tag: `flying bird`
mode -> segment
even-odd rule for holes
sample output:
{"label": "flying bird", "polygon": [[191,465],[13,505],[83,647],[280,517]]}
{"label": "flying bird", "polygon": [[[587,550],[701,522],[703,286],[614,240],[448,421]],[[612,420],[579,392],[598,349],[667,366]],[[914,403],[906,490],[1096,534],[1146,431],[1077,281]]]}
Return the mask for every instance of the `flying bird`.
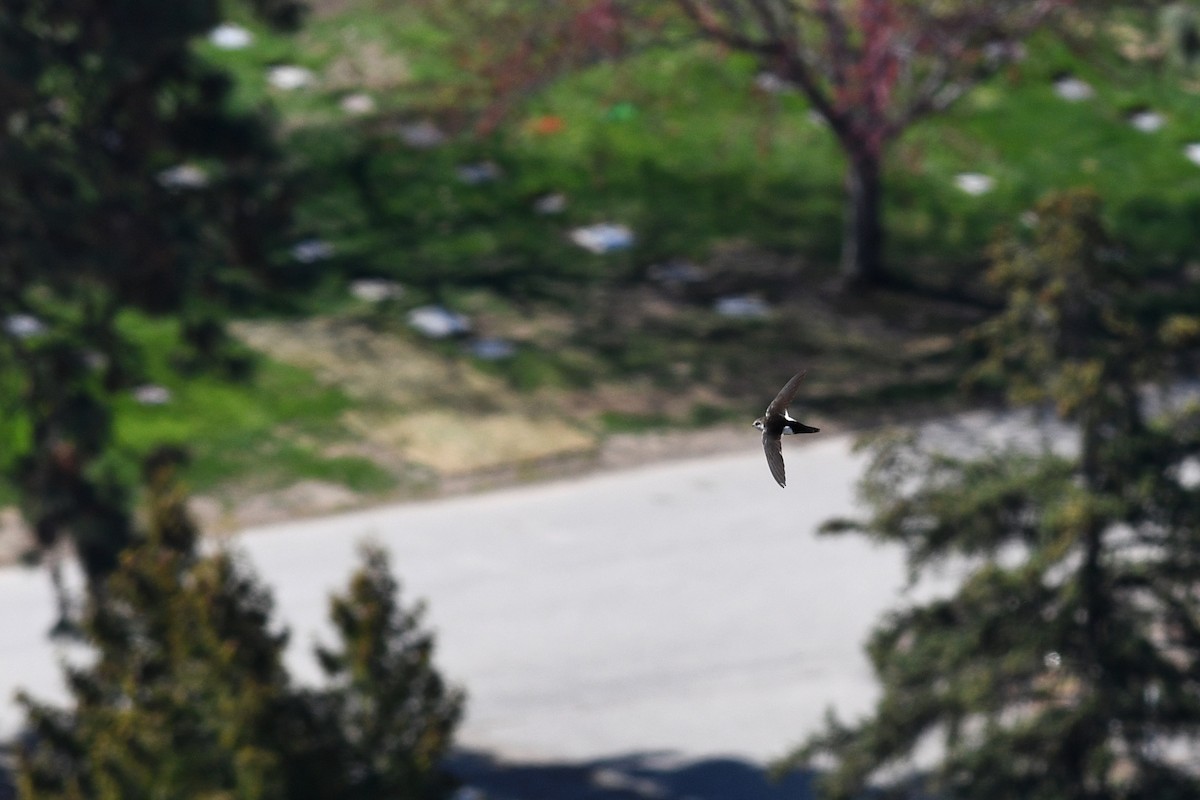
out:
{"label": "flying bird", "polygon": [[762,431],[762,441],[768,465],[772,475],[781,487],[786,487],[785,468],[782,452],[782,435],[817,433],[819,428],[808,426],[792,418],[787,409],[797,392],[799,385],[806,375],[806,370],[801,370],[786,383],[769,405],[764,416],[755,420],[754,427]]}

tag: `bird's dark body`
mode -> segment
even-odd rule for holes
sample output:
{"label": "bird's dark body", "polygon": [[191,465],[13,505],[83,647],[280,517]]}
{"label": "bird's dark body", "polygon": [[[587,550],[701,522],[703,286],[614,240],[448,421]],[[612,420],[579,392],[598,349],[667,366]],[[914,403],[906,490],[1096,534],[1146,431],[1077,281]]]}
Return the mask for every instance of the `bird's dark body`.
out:
{"label": "bird's dark body", "polygon": [[764,418],[764,433],[776,438],[784,435],[811,433],[819,432],[819,428],[812,427],[795,420],[790,420],[782,415]]}
{"label": "bird's dark body", "polygon": [[767,408],[765,415],[754,422],[754,426],[762,431],[762,441],[768,464],[773,477],[782,488],[786,486],[785,468],[782,453],[782,435],[817,433],[819,429],[805,424],[791,418],[787,409],[806,374],[806,370],[802,370],[794,375],[784,386]]}

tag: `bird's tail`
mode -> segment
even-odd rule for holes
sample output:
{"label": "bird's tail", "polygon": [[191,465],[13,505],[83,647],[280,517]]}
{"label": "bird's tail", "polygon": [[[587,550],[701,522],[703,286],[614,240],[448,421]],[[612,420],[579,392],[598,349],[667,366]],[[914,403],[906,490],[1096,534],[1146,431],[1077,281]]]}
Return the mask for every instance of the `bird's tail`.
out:
{"label": "bird's tail", "polygon": [[819,428],[806,425],[802,423],[792,425],[798,433],[803,434],[814,433],[819,432]]}

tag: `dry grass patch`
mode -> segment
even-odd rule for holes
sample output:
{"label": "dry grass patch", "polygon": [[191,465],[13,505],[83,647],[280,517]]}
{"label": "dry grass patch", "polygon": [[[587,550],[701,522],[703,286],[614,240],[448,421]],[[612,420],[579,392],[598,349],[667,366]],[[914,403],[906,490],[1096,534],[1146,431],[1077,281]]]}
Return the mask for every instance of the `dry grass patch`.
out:
{"label": "dry grass patch", "polygon": [[347,424],[361,436],[376,444],[402,454],[408,460],[430,467],[440,475],[454,475],[494,469],[498,467],[592,452],[597,446],[596,438],[558,419],[534,419],[522,414],[508,413],[469,416],[447,411],[428,411],[387,417],[354,411],[347,415]]}
{"label": "dry grass patch", "polygon": [[320,382],[337,387],[354,399],[404,409],[413,409],[434,406],[466,410],[488,411],[497,409],[499,400],[508,391],[500,378],[483,374],[468,364],[449,359],[398,335],[376,331],[359,321],[333,318],[313,318],[305,320],[240,322],[233,325],[233,332],[245,343],[277,360],[311,371]]}
{"label": "dry grass patch", "polygon": [[385,91],[406,85],[412,81],[412,72],[410,62],[403,54],[389,50],[382,42],[371,40],[361,41],[361,35],[354,31],[345,31],[342,36],[345,51],[334,60],[325,71],[322,82],[325,87],[332,90]]}
{"label": "dry grass patch", "polygon": [[312,371],[319,382],[335,386],[363,404],[344,416],[345,427],[354,441],[337,443],[338,452],[363,455],[392,472],[417,464],[444,477],[593,452],[598,439],[561,415],[561,398],[519,395],[497,376],[484,374],[467,362],[449,358],[395,333],[376,331],[358,321],[317,317],[302,321],[237,323],[233,330],[244,342],[275,359]]}
{"label": "dry grass patch", "polygon": [[228,533],[250,526],[333,513],[357,507],[363,502],[363,496],[339,484],[310,479],[300,481],[285,488],[233,497],[208,495],[193,497],[189,503],[189,510],[204,531],[212,533]]}

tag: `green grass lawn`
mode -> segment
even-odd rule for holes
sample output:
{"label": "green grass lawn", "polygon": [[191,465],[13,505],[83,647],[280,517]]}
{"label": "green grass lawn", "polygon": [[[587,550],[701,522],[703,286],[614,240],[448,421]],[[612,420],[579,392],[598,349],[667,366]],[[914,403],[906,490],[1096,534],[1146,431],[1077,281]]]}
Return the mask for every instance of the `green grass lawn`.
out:
{"label": "green grass lawn", "polygon": [[[512,393],[579,392],[602,383],[643,380],[669,388],[711,384],[737,400],[755,395],[749,378],[772,351],[827,358],[825,395],[836,408],[858,397],[867,403],[948,390],[951,369],[923,378],[921,359],[872,346],[869,327],[853,335],[839,325],[839,311],[748,325],[721,320],[710,310],[714,293],[778,287],[800,303],[832,276],[839,246],[842,158],[828,130],[810,120],[800,97],[757,92],[752,61],[700,44],[597,67],[564,79],[519,107],[496,134],[480,139],[453,129],[470,115],[448,106],[465,77],[445,55],[456,32],[433,29],[409,7],[361,2],[316,17],[294,38],[252,27],[256,40],[244,51],[221,51],[204,42],[200,50],[237,77],[235,102],[245,107],[268,101],[277,111],[287,155],[301,183],[295,236],[326,238],[336,250],[306,310],[330,316],[371,317],[345,295],[346,282],[362,276],[395,278],[408,288],[400,304],[370,323],[409,338],[398,318],[405,308],[433,300],[495,321],[496,330],[516,330],[545,311],[565,314],[574,328],[558,337],[527,334],[513,360],[475,366],[485,374],[503,377]],[[1116,234],[1148,269],[1182,264],[1196,248],[1200,168],[1183,157],[1183,146],[1200,138],[1200,103],[1180,77],[1107,54],[1086,60],[1046,37],[1031,44],[1029,59],[975,91],[949,113],[908,131],[889,154],[886,205],[889,261],[899,273],[932,286],[971,286],[978,280],[986,246],[998,226],[1013,225],[1047,191],[1090,184],[1104,196]],[[196,456],[189,478],[199,491],[237,482],[271,488],[308,476],[375,493],[392,488],[396,475],[364,458],[330,455],[354,400],[301,369],[264,358],[250,383],[179,377],[168,366],[173,324],[130,317],[127,329],[150,352],[149,375],[175,392],[172,404],[151,409],[124,398],[117,411],[120,442],[132,453],[162,441],[189,443]],[[768,273],[726,265],[712,286],[671,298],[671,315],[643,313],[648,266],[675,256],[709,263],[738,248],[774,261]],[[668,417],[625,407],[597,411],[595,425],[613,431],[726,419],[731,406],[708,396]],[[637,233],[634,248],[594,257],[568,241],[571,227],[602,221],[623,222]],[[450,138],[440,147],[417,150],[402,143],[397,127],[427,119],[443,126]],[[267,85],[267,68],[284,63],[306,66],[318,76],[312,87],[283,92]],[[1053,78],[1071,72],[1096,87],[1094,98],[1072,104],[1054,94]],[[499,179],[473,186],[457,178],[458,167],[483,160],[499,167]],[[855,374],[893,367],[903,361],[895,379],[865,394],[851,380]],[[995,180],[992,192],[972,197],[953,185],[961,172],[980,172]],[[1167,124],[1152,134],[1133,129],[1126,117],[1142,107],[1163,113]],[[362,90],[373,96],[376,112],[352,117],[339,107],[344,96]],[[551,191],[566,194],[568,206],[560,215],[535,214],[534,201]],[[944,333],[962,324],[934,313],[921,333]],[[561,119],[561,131],[539,134],[529,122],[548,115]],[[438,344],[445,359],[469,360],[457,345]],[[845,311],[856,316],[888,314],[883,305]]]}
{"label": "green grass lawn", "polygon": [[193,490],[207,492],[234,478],[243,489],[266,491],[300,479],[311,478],[343,484],[356,491],[377,492],[390,488],[395,483],[389,474],[365,458],[324,456],[321,450],[347,436],[340,417],[352,402],[337,389],[319,385],[308,372],[264,358],[258,359],[251,379],[237,382],[218,376],[181,377],[169,364],[179,342],[176,322],[128,315],[122,321],[123,332],[146,352],[145,378],[171,391],[170,402],[156,406],[140,405],[131,394],[120,397],[115,408],[117,441],[130,460],[160,444],[186,445],[193,458],[187,475]]}
{"label": "green grass lawn", "polygon": [[[461,284],[494,286],[499,292],[545,292],[557,283],[632,275],[653,260],[680,255],[704,258],[714,242],[738,236],[772,249],[802,254],[818,273],[830,272],[838,247],[842,158],[828,131],[810,121],[798,96],[769,96],[753,89],[754,63],[745,57],[721,55],[708,45],[659,51],[566,78],[517,109],[497,135],[482,139],[463,136],[433,150],[414,150],[401,144],[394,128],[407,120],[463,118],[461,111],[441,107],[466,78],[448,62],[440,45],[454,34],[430,30],[412,10],[351,4],[337,14],[316,19],[294,40],[263,34],[247,52],[214,55],[238,70],[247,103],[268,97],[281,111],[295,158],[311,182],[300,209],[300,226],[336,242],[348,271],[390,275],[437,292]],[[1119,237],[1148,255],[1178,261],[1196,244],[1191,220],[1200,201],[1200,168],[1185,159],[1182,147],[1200,136],[1200,106],[1182,78],[1099,51],[1088,62],[1046,37],[1033,43],[1028,60],[967,96],[950,114],[923,123],[903,137],[890,154],[886,208],[890,262],[901,271],[968,278],[979,269],[980,255],[997,225],[1013,222],[1045,192],[1082,185],[1094,185],[1107,200]],[[625,222],[639,234],[635,250],[619,258],[589,258],[564,240],[565,229],[601,219]],[[366,119],[348,118],[337,104],[356,85],[345,78],[360,52],[392,55],[401,66],[367,84],[380,109]],[[308,66],[327,79],[313,88],[281,93],[265,86],[266,66],[284,61]],[[455,179],[456,166],[487,159],[502,167],[501,180],[470,187]],[[1071,72],[1095,86],[1096,97],[1074,104],[1054,95],[1053,78]],[[549,190],[567,193],[571,203],[562,217],[539,217],[531,212],[532,199]],[[993,192],[974,198],[953,186],[959,172],[984,172],[996,181]],[[1166,126],[1153,134],[1133,129],[1126,116],[1143,107],[1165,114]],[[539,136],[526,122],[550,114],[563,120],[561,133]]]}

